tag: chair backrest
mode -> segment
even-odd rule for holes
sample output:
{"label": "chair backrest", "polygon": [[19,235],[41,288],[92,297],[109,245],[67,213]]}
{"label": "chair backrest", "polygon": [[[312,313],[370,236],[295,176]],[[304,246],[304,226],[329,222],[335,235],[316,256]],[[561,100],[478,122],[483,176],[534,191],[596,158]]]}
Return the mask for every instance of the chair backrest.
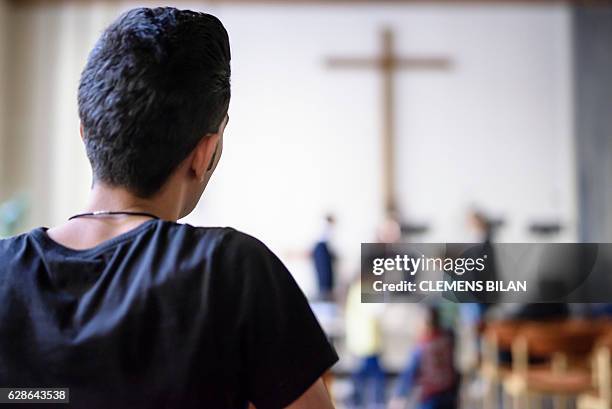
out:
{"label": "chair backrest", "polygon": [[525,321],[517,320],[498,320],[496,321],[488,322],[484,331],[483,338],[490,341],[494,339],[497,349],[501,350],[510,351],[512,343]]}
{"label": "chair backrest", "polygon": [[514,373],[523,375],[527,372],[529,364],[528,343],[526,336],[518,335],[514,340],[512,344],[512,369]]}
{"label": "chair backrest", "polygon": [[596,322],[580,320],[567,320],[563,321],[539,322],[530,322],[521,327],[520,334],[526,338],[528,345],[529,355],[544,358],[551,358],[558,354],[568,357],[580,356],[586,358],[592,351],[595,343],[601,333],[601,326]]}
{"label": "chair backrest", "polygon": [[499,375],[500,366],[499,357],[500,351],[511,351],[512,344],[522,324],[522,321],[504,320],[488,322],[483,334],[482,341],[482,362],[487,369],[495,376]]}

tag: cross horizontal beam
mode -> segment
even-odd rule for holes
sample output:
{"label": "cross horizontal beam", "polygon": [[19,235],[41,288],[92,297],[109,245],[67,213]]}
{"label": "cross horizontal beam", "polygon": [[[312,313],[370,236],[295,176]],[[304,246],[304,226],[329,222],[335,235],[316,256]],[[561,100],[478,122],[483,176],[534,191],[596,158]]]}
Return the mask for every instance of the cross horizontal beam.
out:
{"label": "cross horizontal beam", "polygon": [[372,58],[364,57],[331,57],[327,59],[327,65],[333,68],[378,68],[391,67],[399,69],[439,69],[443,70],[451,68],[451,61],[446,58],[428,57],[392,58],[376,57]]}

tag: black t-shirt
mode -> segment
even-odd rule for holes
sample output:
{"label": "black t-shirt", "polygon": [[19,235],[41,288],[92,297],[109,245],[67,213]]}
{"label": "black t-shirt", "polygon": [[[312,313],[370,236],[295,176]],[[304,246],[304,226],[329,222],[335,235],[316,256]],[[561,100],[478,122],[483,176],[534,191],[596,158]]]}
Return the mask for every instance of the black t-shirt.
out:
{"label": "black t-shirt", "polygon": [[43,227],[0,242],[0,387],[70,387],[70,404],[57,407],[94,408],[244,408],[249,400],[259,409],[284,407],[296,399],[337,361],[337,357],[295,281],[279,259],[264,245],[252,237],[230,228],[198,228],[184,224],[151,220],[128,232],[88,250],[69,249],[51,240]]}

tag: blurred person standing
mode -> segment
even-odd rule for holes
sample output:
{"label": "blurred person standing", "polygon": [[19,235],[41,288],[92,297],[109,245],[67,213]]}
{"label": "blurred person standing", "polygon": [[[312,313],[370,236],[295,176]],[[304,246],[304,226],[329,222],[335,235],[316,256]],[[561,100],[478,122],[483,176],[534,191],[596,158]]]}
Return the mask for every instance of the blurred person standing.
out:
{"label": "blurred person standing", "polygon": [[454,338],[451,332],[445,330],[441,325],[438,307],[428,306],[425,326],[418,345],[412,352],[405,368],[400,375],[395,393],[389,405],[390,409],[404,409],[409,395],[417,386],[420,390],[418,400],[418,409],[456,409],[458,378],[454,363]]}
{"label": "blurred person standing", "polygon": [[[360,275],[353,282],[349,289],[346,304],[346,332],[347,348],[358,360],[358,366],[352,376],[354,389],[351,404],[356,408],[383,408],[385,404],[386,375],[380,363],[383,347],[383,340],[381,326],[381,317],[384,311],[384,304],[361,302],[361,286],[371,284],[363,282]],[[376,232],[376,242],[390,244],[398,242],[401,237],[401,230],[399,224],[394,217],[389,216],[381,223]],[[370,259],[378,257],[377,253],[364,256]],[[363,278],[367,281],[372,276],[368,275]]]}
{"label": "blurred person standing", "polygon": [[385,385],[386,377],[380,363],[383,346],[380,320],[384,304],[370,304],[361,302],[361,281],[358,277],[350,286],[346,303],[346,335],[347,349],[358,359],[358,365],[352,376],[353,386],[353,393],[350,403],[353,408],[370,408],[383,409],[385,402]]}
{"label": "blurred person standing", "polygon": [[333,215],[329,214],[325,216],[325,222],[321,236],[315,245],[312,252],[312,257],[317,277],[318,291],[318,298],[323,301],[329,301],[333,300],[335,285],[335,262],[336,256],[331,245],[331,240],[336,221]]}

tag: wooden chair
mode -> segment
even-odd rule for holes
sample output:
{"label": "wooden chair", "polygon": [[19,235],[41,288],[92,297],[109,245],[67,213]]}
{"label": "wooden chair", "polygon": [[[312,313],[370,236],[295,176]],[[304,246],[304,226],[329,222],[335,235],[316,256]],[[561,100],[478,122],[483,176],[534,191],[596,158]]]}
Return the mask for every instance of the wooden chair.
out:
{"label": "wooden chair", "polygon": [[[514,409],[528,408],[535,402],[535,407],[540,406],[542,398],[547,396],[552,397],[555,409],[565,408],[569,398],[574,398],[592,388],[591,375],[589,367],[591,349],[601,330],[595,322],[569,320],[554,322],[535,322],[523,325],[512,346],[512,373],[503,382],[503,389],[506,396],[511,397]],[[544,366],[534,366],[529,364],[529,356],[546,360],[550,362]]]}
{"label": "wooden chair", "polygon": [[503,381],[511,374],[512,370],[509,364],[500,364],[499,357],[501,351],[510,351],[513,342],[523,322],[511,320],[489,322],[483,333],[481,346],[482,350],[482,355],[480,369],[480,375],[485,383],[485,392],[483,402],[484,409],[496,409],[499,398],[498,392]]}
{"label": "wooden chair", "polygon": [[609,333],[599,340],[593,356],[593,391],[589,391],[582,394],[578,397],[577,404],[577,409],[612,409],[612,378],[611,359],[612,339],[612,333]]}

